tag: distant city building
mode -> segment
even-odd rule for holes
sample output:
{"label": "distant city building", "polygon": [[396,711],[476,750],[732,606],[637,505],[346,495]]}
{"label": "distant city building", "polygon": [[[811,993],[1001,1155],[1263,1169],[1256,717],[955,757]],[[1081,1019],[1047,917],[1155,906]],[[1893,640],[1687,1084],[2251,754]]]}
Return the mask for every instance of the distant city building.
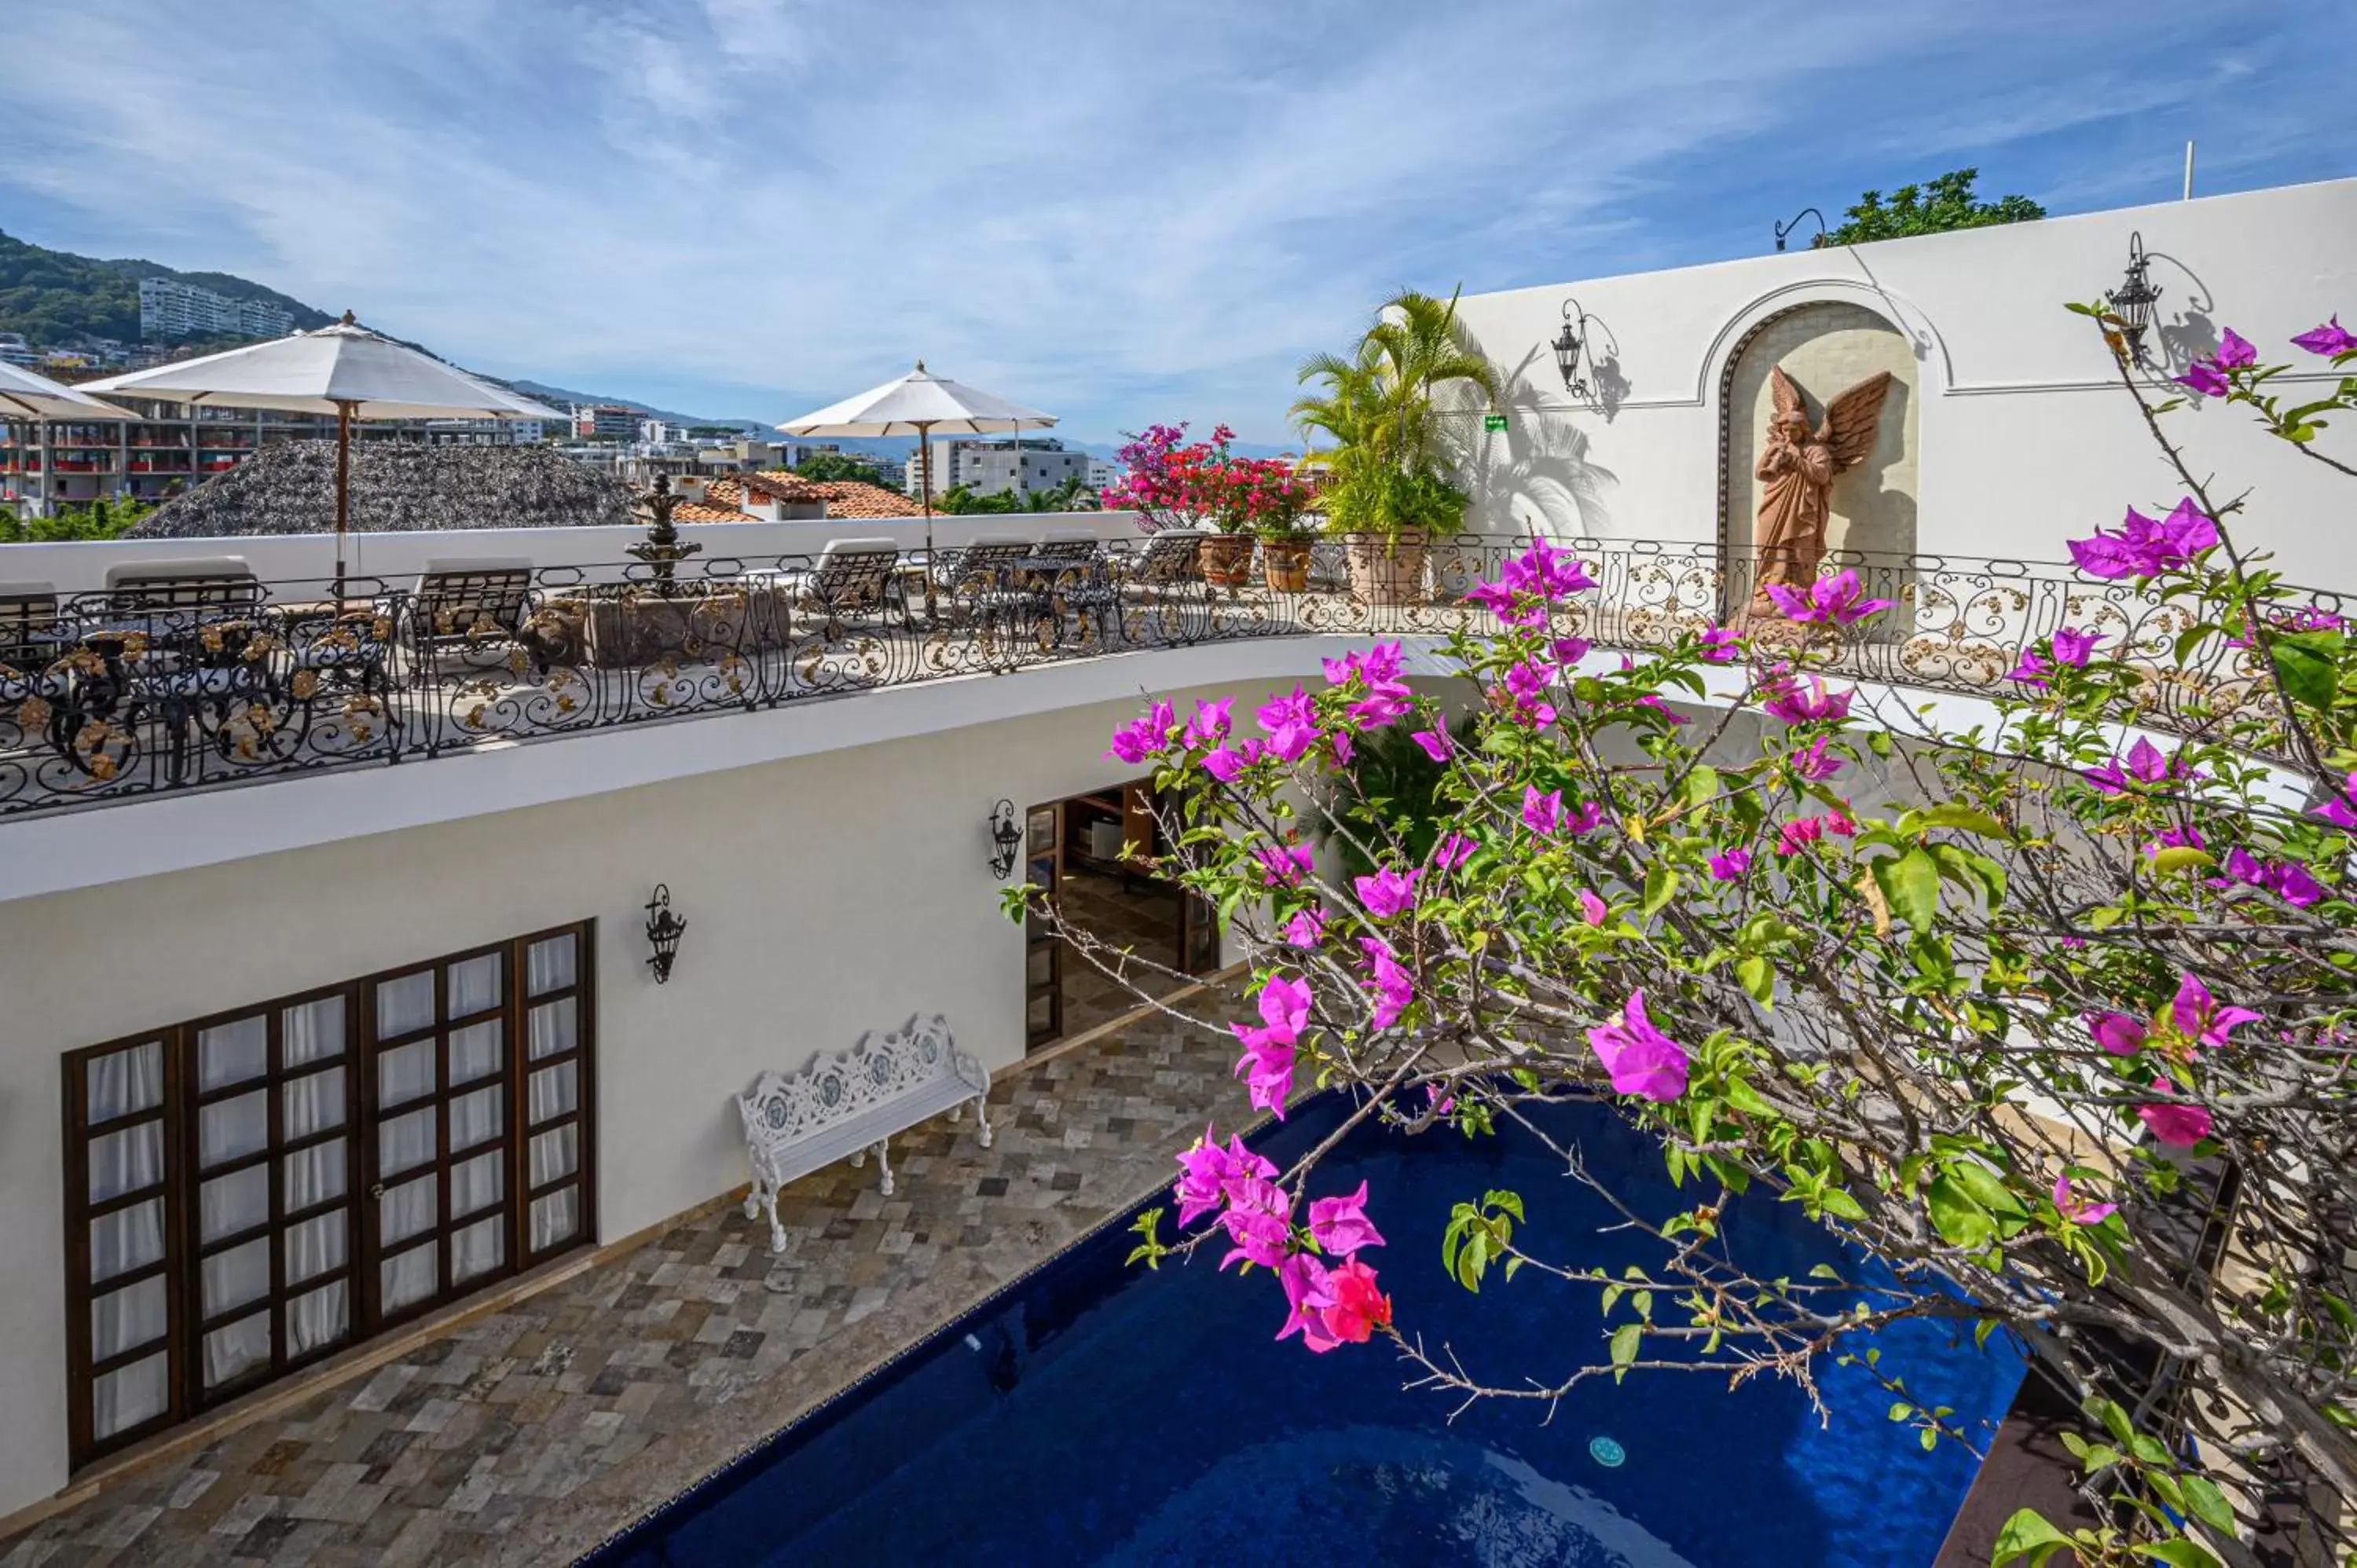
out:
{"label": "distant city building", "polygon": [[[931,484],[936,496],[960,485],[974,495],[993,495],[1014,489],[1040,490],[1055,489],[1075,476],[1086,482],[1090,458],[1086,453],[1066,450],[1060,440],[1048,437],[996,440],[968,439],[932,441]],[[902,483],[908,493],[914,494],[924,481],[916,453],[912,453]]]}
{"label": "distant city building", "polygon": [[640,439],[640,426],[645,415],[640,410],[621,405],[576,405],[572,410],[575,436],[579,439],[595,439],[630,442]]}
{"label": "distant city building", "polygon": [[235,299],[199,286],[152,277],[141,279],[139,288],[142,339],[150,342],[167,342],[191,338],[241,335],[260,338],[282,337],[294,329],[293,317],[284,308],[264,301]]}
{"label": "distant city building", "polygon": [[1112,460],[1092,456],[1089,460],[1084,482],[1091,490],[1100,491],[1120,483],[1124,473],[1123,466]]}

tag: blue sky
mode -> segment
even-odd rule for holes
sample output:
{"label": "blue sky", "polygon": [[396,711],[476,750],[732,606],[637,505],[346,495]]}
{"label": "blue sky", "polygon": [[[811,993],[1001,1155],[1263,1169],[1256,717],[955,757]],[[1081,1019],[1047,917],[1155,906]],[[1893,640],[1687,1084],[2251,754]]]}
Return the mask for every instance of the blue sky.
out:
{"label": "blue sky", "polygon": [[0,230],[63,249],[242,274],[481,368],[716,415],[780,418],[886,379],[920,354],[939,371],[1060,413],[1083,440],[1161,419],[1228,420],[1248,439],[1283,443],[1294,365],[1310,349],[1343,344],[1390,288],[1509,287],[1760,253],[1773,220],[1812,202],[1835,214],[1859,191],[1976,164],[1985,193],[2026,192],[2062,213],[2173,198],[2186,137],[2199,138],[2205,193],[2357,174],[2357,6],[2226,0],[2093,4],[1563,0],[1502,5],[1306,0],[1191,5],[762,0],[12,0],[0,81]]}

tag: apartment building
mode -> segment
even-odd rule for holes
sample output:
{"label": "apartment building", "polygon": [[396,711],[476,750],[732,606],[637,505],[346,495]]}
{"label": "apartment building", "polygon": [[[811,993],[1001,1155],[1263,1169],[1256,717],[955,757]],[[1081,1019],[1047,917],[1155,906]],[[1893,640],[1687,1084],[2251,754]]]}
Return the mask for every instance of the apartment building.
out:
{"label": "apartment building", "polygon": [[196,338],[238,335],[259,338],[281,337],[294,330],[293,316],[282,307],[264,301],[236,299],[199,286],[153,277],[140,280],[141,336],[144,341],[159,342]]}

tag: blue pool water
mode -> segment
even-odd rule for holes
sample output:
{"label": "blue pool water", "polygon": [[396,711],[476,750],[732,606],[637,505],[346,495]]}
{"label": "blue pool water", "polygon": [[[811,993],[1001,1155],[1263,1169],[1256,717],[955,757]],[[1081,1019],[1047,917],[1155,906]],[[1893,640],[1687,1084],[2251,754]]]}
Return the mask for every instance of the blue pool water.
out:
{"label": "blue pool water", "polygon": [[[680,1500],[592,1560],[611,1568],[850,1564],[1139,1565],[1302,1563],[1609,1568],[1905,1568],[1931,1563],[1970,1481],[1975,1460],[1952,1443],[1927,1455],[1860,1373],[1825,1366],[1820,1373],[1835,1418],[1822,1429],[1799,1391],[1782,1382],[1660,1372],[1584,1383],[1547,1423],[1537,1404],[1491,1402],[1450,1419],[1450,1401],[1402,1389],[1402,1365],[1377,1342],[1317,1356],[1273,1338],[1285,1310],[1274,1279],[1215,1274],[1216,1252],[1153,1273],[1124,1266],[1133,1239],[1115,1225],[1017,1284]],[[1523,1133],[1467,1142],[1446,1131],[1416,1139],[1365,1127],[1327,1157],[1312,1185],[1321,1194],[1371,1183],[1370,1211],[1394,1244],[1369,1251],[1404,1330],[1459,1347],[1474,1371],[1500,1383],[1602,1359],[1597,1294],[1526,1274],[1469,1294],[1442,1273],[1437,1240],[1452,1204],[1501,1186],[1523,1194],[1537,1253],[1618,1266],[1647,1258],[1644,1242],[1595,1234],[1607,1211]],[[2021,1377],[2013,1354],[1952,1344],[1945,1330],[1910,1323],[1880,1336],[1885,1365],[1967,1423],[1997,1421]],[[1732,1210],[1726,1242],[1756,1275],[1802,1277],[1835,1248],[1789,1206],[1746,1198]],[[1628,1173],[1616,1187],[1655,1213],[1681,1208],[1651,1146],[1600,1109],[1565,1106],[1551,1132],[1577,1138],[1592,1167]],[[1344,1108],[1328,1095],[1255,1143],[1281,1165],[1336,1126]]]}

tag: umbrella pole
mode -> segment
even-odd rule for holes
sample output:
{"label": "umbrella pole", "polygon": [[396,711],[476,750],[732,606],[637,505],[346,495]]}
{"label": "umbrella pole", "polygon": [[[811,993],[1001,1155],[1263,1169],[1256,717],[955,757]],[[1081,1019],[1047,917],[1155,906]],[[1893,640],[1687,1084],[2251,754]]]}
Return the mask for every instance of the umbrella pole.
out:
{"label": "umbrella pole", "polygon": [[918,424],[920,465],[920,493],[925,522],[925,553],[926,615],[929,628],[938,624],[936,596],[936,564],[934,552],[932,521],[930,423]]}
{"label": "umbrella pole", "polygon": [[346,609],[346,549],[349,517],[349,471],[351,403],[345,401],[338,401],[338,437],[335,592],[337,613],[339,618]]}

